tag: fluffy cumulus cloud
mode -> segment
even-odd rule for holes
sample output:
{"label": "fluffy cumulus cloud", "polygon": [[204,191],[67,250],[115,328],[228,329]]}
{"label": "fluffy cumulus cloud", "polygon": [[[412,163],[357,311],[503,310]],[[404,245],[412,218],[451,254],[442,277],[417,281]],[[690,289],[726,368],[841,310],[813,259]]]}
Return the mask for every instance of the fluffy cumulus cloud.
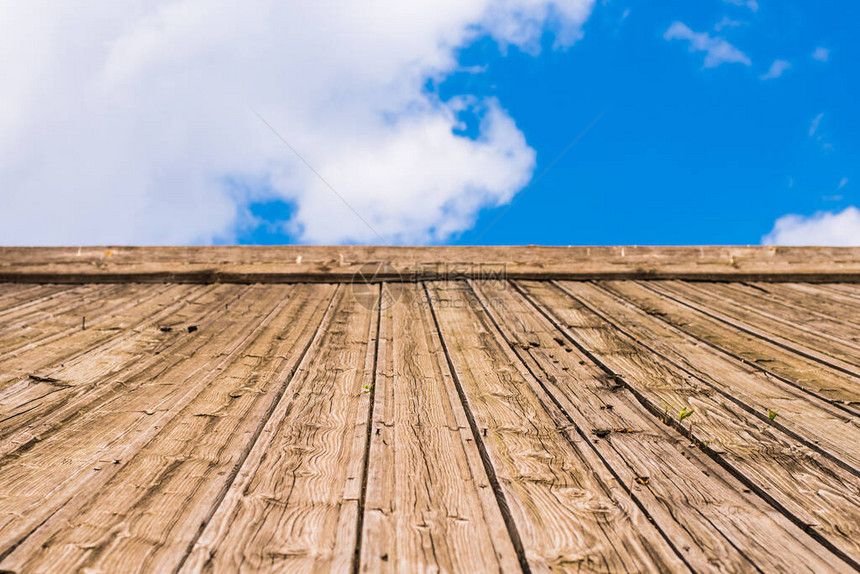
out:
{"label": "fluffy cumulus cloud", "polygon": [[840,212],[819,212],[810,216],[796,215],[787,215],[779,218],[775,223],[773,230],[761,240],[763,244],[772,245],[808,245],[831,246],[860,246],[860,209],[851,206]]}
{"label": "fluffy cumulus cloud", "polygon": [[[280,2],[273,0],[138,0],[115,4],[92,0],[61,2],[0,0],[0,182],[0,244],[123,243],[161,244],[230,241],[251,219],[248,206],[256,201],[282,200],[294,206],[286,229],[305,242],[380,242],[377,232],[391,242],[439,241],[472,225],[478,209],[506,202],[531,179],[536,156],[501,102],[467,95],[443,101],[425,89],[428,79],[440,79],[457,69],[456,50],[485,34],[502,44],[537,54],[541,35],[550,29],[559,48],[577,41],[594,0],[484,0]],[[257,112],[371,225],[366,225],[265,126]],[[458,128],[463,112],[479,117],[476,137],[465,137]]]}
{"label": "fluffy cumulus cloud", "polygon": [[722,38],[713,36],[705,32],[697,33],[681,22],[675,21],[664,34],[666,41],[677,40],[688,41],[690,52],[705,52],[704,66],[709,69],[725,63],[739,63],[749,66],[751,62],[747,55]]}

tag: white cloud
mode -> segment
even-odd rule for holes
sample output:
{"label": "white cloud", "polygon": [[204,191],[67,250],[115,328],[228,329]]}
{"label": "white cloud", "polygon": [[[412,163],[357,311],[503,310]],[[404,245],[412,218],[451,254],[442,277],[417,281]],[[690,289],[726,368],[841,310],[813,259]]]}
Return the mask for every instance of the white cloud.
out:
{"label": "white cloud", "polygon": [[821,123],[825,114],[822,112],[817,115],[811,122],[808,132],[809,137],[814,139],[821,147],[821,149],[828,152],[832,152],[834,150],[834,146],[825,138],[826,134],[822,133],[821,127]]}
{"label": "white cloud", "polygon": [[[445,102],[424,90],[428,79],[439,79],[457,69],[456,49],[487,33],[503,45],[538,53],[542,32],[551,28],[560,48],[577,41],[594,0],[415,0],[408,2],[278,2],[274,0],[156,0],[114,4],[94,0],[9,2],[1,0],[0,39],[0,244],[126,243],[192,243],[234,239],[237,228],[249,222],[248,202],[282,199],[295,205],[289,227],[304,242],[380,242],[376,236],[258,120],[253,107],[379,232],[390,242],[439,241],[472,225],[478,209],[508,201],[531,177],[536,156],[499,101],[465,96]],[[475,140],[453,134],[461,110],[480,115],[479,136]]]}
{"label": "white cloud", "polygon": [[817,47],[813,52],[811,56],[814,59],[821,62],[826,62],[829,60],[830,50],[823,47]]}
{"label": "white cloud", "polygon": [[782,76],[784,72],[791,68],[791,63],[785,60],[776,59],[772,64],[768,71],[764,74],[760,76],[760,80],[766,80],[778,78]]}
{"label": "white cloud", "polygon": [[664,34],[664,40],[685,40],[689,42],[689,52],[701,51],[706,53],[704,65],[707,69],[726,63],[740,63],[748,66],[752,64],[746,55],[724,39],[719,37],[713,37],[706,33],[696,33],[683,23],[675,21]]}
{"label": "white cloud", "polygon": [[759,6],[756,0],[723,0],[724,3],[742,7],[745,7],[749,9],[754,13],[758,11]]}
{"label": "white cloud", "polygon": [[747,23],[735,20],[734,20],[726,16],[714,26],[714,30],[718,32],[726,28],[733,28],[742,26]]}
{"label": "white cloud", "polygon": [[820,123],[823,118],[823,112],[817,115],[811,122],[808,134],[809,134],[809,137],[813,137],[817,132],[820,126]]}
{"label": "white cloud", "polygon": [[762,243],[768,245],[808,245],[831,246],[860,246],[860,209],[851,206],[838,213],[830,212],[819,212],[810,216],[794,215],[787,215],[779,218],[775,223],[773,230],[762,239]]}
{"label": "white cloud", "polygon": [[849,181],[847,177],[842,177],[838,185],[837,190],[841,190],[842,189],[847,185]]}

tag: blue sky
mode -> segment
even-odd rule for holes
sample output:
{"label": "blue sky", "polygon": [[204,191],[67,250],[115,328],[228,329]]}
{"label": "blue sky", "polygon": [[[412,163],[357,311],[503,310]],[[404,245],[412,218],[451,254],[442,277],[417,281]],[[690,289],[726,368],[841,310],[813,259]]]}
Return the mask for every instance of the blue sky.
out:
{"label": "blue sky", "polygon": [[[405,14],[391,25],[374,23],[378,46],[359,39],[350,49],[374,54],[370,60],[344,62],[338,48],[319,47],[319,68],[338,70],[343,83],[293,65],[289,50],[255,36],[235,36],[236,46],[258,43],[271,58],[268,77],[283,66],[307,75],[307,82],[244,79],[253,88],[189,121],[201,99],[193,85],[184,93],[190,103],[162,126],[128,120],[131,135],[151,141],[141,160],[124,156],[111,163],[128,166],[112,180],[94,168],[79,175],[81,189],[105,188],[104,194],[76,209],[102,215],[97,201],[108,202],[118,226],[101,234],[70,226],[52,235],[49,221],[41,234],[0,235],[0,243],[54,243],[337,243],[568,244],[742,244],[773,243],[860,244],[858,183],[860,44],[853,29],[860,15],[860,4],[844,1],[705,0],[694,2],[596,0],[488,2],[486,11],[453,15],[459,8],[428,4],[439,21],[437,28],[420,28]],[[133,46],[121,52],[137,88],[177,84],[173,69],[190,78],[212,62],[217,50],[201,40],[186,61],[181,52],[159,58],[147,52],[154,43],[138,41],[156,17],[161,42],[185,47],[194,33],[165,10],[106,32],[114,46]],[[400,25],[427,35],[427,44],[388,66],[382,53],[400,51]],[[6,200],[24,196],[41,180],[20,177],[21,187],[8,186]],[[107,70],[118,57],[116,51],[86,57]],[[28,220],[26,203],[11,200],[7,212]],[[183,170],[211,156],[189,183]],[[124,195],[111,191],[130,176],[133,190]],[[132,100],[128,117],[148,117]],[[313,32],[315,14],[301,14]],[[119,95],[112,91],[109,108],[118,108]],[[167,89],[170,105],[183,99]],[[230,146],[236,140],[257,156]],[[220,137],[226,142],[211,150],[206,147]],[[287,141],[312,170],[279,140]],[[37,140],[32,157],[44,157]],[[150,158],[152,147],[169,150]],[[435,202],[425,198],[449,194]]]}
{"label": "blue sky", "polygon": [[[443,89],[456,90],[458,82],[473,82],[501,99],[538,153],[538,174],[592,118],[607,110],[598,123],[482,237],[489,243],[756,244],[782,214],[840,210],[857,202],[856,189],[860,125],[859,41],[850,23],[860,21],[857,2],[763,2],[758,10],[716,2],[652,2],[627,5],[615,2],[597,6],[582,41],[563,53],[546,50],[535,60],[512,51],[505,58],[487,44],[463,51],[465,61],[490,61],[487,75],[455,79]],[[705,53],[691,53],[683,40],[665,41],[663,34],[677,20],[694,30],[725,39],[747,55],[752,64],[727,63],[704,69]],[[467,244],[476,239],[498,210],[487,210],[459,242]],[[777,58],[792,65],[779,78],[761,79]],[[715,33],[714,26],[727,18],[740,24]],[[830,52],[827,62],[811,57],[819,46]],[[822,113],[816,134],[809,135],[811,123]]]}
{"label": "blue sky", "polygon": [[[513,47],[504,51],[488,37],[461,50],[457,59],[466,70],[427,87],[444,99],[464,93],[495,96],[506,108],[537,153],[536,177],[599,115],[597,123],[532,186],[519,193],[512,205],[482,210],[473,228],[449,240],[453,244],[757,244],[783,214],[841,210],[858,202],[855,182],[859,182],[860,84],[860,42],[851,23],[860,21],[860,4],[849,2],[763,2],[757,8],[718,1],[687,2],[598,2],[579,42],[564,50],[553,50],[553,33],[544,33],[540,55],[532,56]],[[749,57],[750,65],[728,62],[705,68],[706,51],[690,51],[688,42],[663,38],[673,22],[682,22],[695,31],[726,40]],[[293,238],[264,224],[241,237],[248,242],[290,242]],[[283,203],[259,205],[258,212],[263,219],[281,219],[290,212]],[[778,78],[763,78],[777,59],[791,64]],[[816,131],[810,136],[811,125],[819,117]]]}

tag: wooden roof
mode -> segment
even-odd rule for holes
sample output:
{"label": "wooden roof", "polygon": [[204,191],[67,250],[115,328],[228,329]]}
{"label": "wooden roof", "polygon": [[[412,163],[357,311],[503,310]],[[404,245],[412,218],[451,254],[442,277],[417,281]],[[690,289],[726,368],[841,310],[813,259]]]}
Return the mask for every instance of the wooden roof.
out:
{"label": "wooden roof", "polygon": [[607,572],[724,571],[849,572],[860,566],[860,249],[728,247],[625,248],[125,248],[0,249],[0,569],[15,571],[193,572],[274,571],[584,571]]}

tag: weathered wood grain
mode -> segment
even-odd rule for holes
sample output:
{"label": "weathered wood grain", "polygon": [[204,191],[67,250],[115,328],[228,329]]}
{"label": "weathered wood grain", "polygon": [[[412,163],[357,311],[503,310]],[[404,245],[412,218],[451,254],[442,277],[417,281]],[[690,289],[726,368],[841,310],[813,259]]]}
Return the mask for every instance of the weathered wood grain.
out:
{"label": "weathered wood grain", "polygon": [[[665,413],[666,420],[672,421],[752,490],[770,502],[790,519],[856,568],[860,567],[860,482],[855,475],[730,401],[696,378],[680,370],[645,347],[630,341],[580,300],[554,286],[541,282],[522,282],[522,289],[555,319],[557,327],[591,357],[613,373],[618,384],[629,389],[654,413]],[[679,423],[679,413],[684,407],[695,410],[695,415],[683,423]],[[806,493],[820,493],[814,497]]]}
{"label": "weathered wood grain", "polygon": [[836,321],[841,324],[851,325],[854,329],[853,337],[857,337],[860,327],[860,299],[855,299],[837,292],[827,290],[825,285],[804,284],[800,283],[750,283],[746,285],[764,294],[768,299],[802,309],[821,317]]}
{"label": "weathered wood grain", "polygon": [[5,283],[0,282],[0,312],[5,313],[16,310],[19,306],[27,306],[36,304],[40,301],[53,296],[54,294],[68,290],[70,286],[67,284],[60,285],[54,284],[27,284]]}
{"label": "weathered wood grain", "polygon": [[15,320],[25,316],[29,313],[33,313],[48,309],[61,303],[65,300],[74,299],[75,295],[93,291],[93,286],[85,284],[80,286],[62,285],[39,285],[42,293],[35,293],[31,296],[23,295],[9,297],[4,301],[7,305],[0,312],[0,319],[4,328],[14,324]]}
{"label": "weathered wood grain", "polygon": [[300,365],[288,392],[273,412],[223,501],[207,524],[183,568],[187,571],[285,571],[294,572],[349,571],[355,558],[366,443],[373,387],[378,311],[364,307],[342,286],[337,293],[331,321],[316,340]]}
{"label": "weathered wood grain", "polygon": [[464,404],[479,432],[476,439],[493,471],[503,508],[512,518],[529,566],[535,571],[580,570],[605,572],[685,570],[685,565],[593,452],[563,418],[554,404],[542,401],[528,382],[529,375],[516,356],[493,334],[494,327],[466,285],[457,282],[430,284],[431,303]]}
{"label": "weathered wood grain", "polygon": [[9,309],[14,309],[17,305],[31,301],[40,298],[40,294],[49,293],[51,289],[56,287],[52,285],[36,284],[0,283],[0,312],[5,312]]}
{"label": "weathered wood grain", "polygon": [[[110,300],[117,292],[129,290],[129,286],[121,284],[114,284],[112,289],[104,289],[107,285],[84,284],[75,286],[66,286],[72,288],[40,298],[29,305],[19,305],[14,309],[9,309],[0,315],[0,335],[19,330],[28,326],[74,310],[89,303],[94,299],[103,298]],[[77,317],[79,326],[81,315]]]}
{"label": "weathered wood grain", "polygon": [[699,283],[693,287],[699,292],[720,298],[724,304],[742,307],[743,313],[737,313],[736,317],[753,323],[764,330],[826,352],[844,357],[846,361],[856,364],[860,361],[860,342],[858,342],[859,327],[798,306],[782,302],[755,289],[739,284]]}
{"label": "weathered wood grain", "polygon": [[[398,247],[364,246],[318,247],[313,246],[113,247],[70,248],[0,248],[0,281],[59,282],[73,283],[105,281],[122,282],[137,281],[214,282],[351,281],[357,272],[364,271],[362,280],[444,279],[461,274],[488,273],[497,277],[501,271],[511,278],[593,279],[598,278],[656,278],[738,280],[860,281],[860,248],[731,246],[669,247],[579,247],[504,246],[490,247]],[[368,262],[383,263],[380,267],[367,267]]]}
{"label": "weathered wood grain", "polygon": [[122,307],[129,308],[128,303],[133,301],[138,304],[165,291],[167,286],[159,285],[134,285],[116,284],[116,289],[106,290],[104,285],[88,285],[92,289],[77,296],[74,301],[46,310],[35,311],[16,321],[9,321],[0,331],[0,363],[11,356],[20,355],[24,349],[30,349],[43,345],[47,342],[61,338],[65,341],[67,336],[78,331],[95,330],[96,334],[103,327],[100,323],[102,318]]}
{"label": "weathered wood grain", "polygon": [[[850,567],[822,547],[789,520],[775,513],[765,501],[749,492],[737,479],[689,443],[689,439],[652,416],[626,388],[618,389],[611,378],[578,349],[565,340],[552,323],[504,282],[476,282],[476,291],[506,340],[526,365],[544,392],[549,393],[581,435],[607,464],[625,488],[695,571],[741,572],[756,569],[771,572],[838,570],[850,571]],[[790,552],[798,560],[788,565],[783,557]]]}
{"label": "weathered wood grain", "polygon": [[856,346],[838,338],[820,334],[783,320],[754,311],[741,302],[727,299],[724,295],[717,295],[688,284],[676,282],[660,282],[650,287],[661,293],[683,302],[696,309],[706,309],[711,316],[756,336],[773,342],[787,349],[854,376],[860,377],[860,350]]}
{"label": "weathered wood grain", "polygon": [[[198,299],[193,289],[186,287],[189,297],[162,308],[153,317],[146,313],[140,329],[122,329],[119,334],[93,334],[100,343],[83,351],[72,346],[72,354],[58,359],[49,355],[41,359],[46,363],[31,365],[37,368],[27,373],[13,374],[2,395],[4,406],[0,420],[0,456],[7,456],[46,438],[83,413],[90,414],[101,405],[125,396],[129,391],[146,384],[159,375],[195,353],[209,338],[192,335],[186,328],[166,332],[156,327],[159,318],[169,317],[200,329],[209,327],[228,311],[221,302],[242,293],[241,286],[232,285],[217,289],[205,288]],[[189,300],[201,305],[188,305]]]}
{"label": "weathered wood grain", "polygon": [[160,285],[149,285],[139,293],[132,289],[126,289],[91,311],[88,328],[83,328],[80,316],[59,316],[33,326],[30,330],[19,337],[12,335],[0,350],[0,369],[8,373],[20,368],[22,372],[34,373],[50,365],[52,360],[74,357],[125,336],[130,332],[150,326],[158,313],[170,312],[166,308],[178,308],[193,303],[197,294],[214,288],[214,286]]}
{"label": "weathered wood grain", "polygon": [[847,412],[860,415],[860,382],[856,377],[838,370],[830,369],[815,360],[802,356],[771,341],[754,335],[714,318],[706,308],[696,309],[654,291],[651,283],[636,284],[631,282],[601,282],[604,286],[625,297],[648,313],[656,316],[670,323],[675,327],[733,356],[751,366],[785,382],[841,407]]}
{"label": "weathered wood grain", "polygon": [[860,299],[860,291],[853,285],[849,283],[827,283],[822,285],[822,289],[829,291],[843,294],[853,299]]}
{"label": "weathered wood grain", "polygon": [[[563,282],[562,288],[587,303],[620,332],[626,334],[630,340],[646,347],[763,421],[774,425],[809,447],[822,453],[851,470],[860,478],[860,420],[825,401],[716,350],[654,315],[650,315],[615,294],[608,286],[606,290],[588,283]],[[633,284],[626,291],[645,290]],[[771,421],[770,414],[776,412],[775,418]]]}
{"label": "weathered wood grain", "polygon": [[62,564],[64,570],[75,571],[88,568],[109,572],[152,572],[173,570],[181,563],[195,539],[200,525],[208,520],[244,461],[242,455],[251,449],[270,413],[275,409],[313,337],[317,333],[335,288],[330,285],[317,285],[291,291],[264,327],[236,357],[140,450],[121,466],[106,484],[66,521],[45,524],[3,562],[2,566],[29,571],[48,569],[53,564]]}
{"label": "weathered wood grain", "polygon": [[[860,563],[860,283],[821,283],[831,274],[855,282],[860,267],[854,250],[741,248],[112,248],[0,250],[0,273],[35,282],[43,272],[68,283],[0,283],[0,570],[24,572],[377,571],[849,571]],[[696,409],[690,419],[677,420],[682,406]]]}
{"label": "weathered wood grain", "polygon": [[[3,448],[15,450],[0,462],[0,534],[0,538],[7,543],[1,551],[4,557],[36,532],[36,527],[50,520],[62,522],[79,509],[119,468],[145,445],[207,385],[266,324],[266,317],[282,298],[287,287],[262,291],[248,299],[248,307],[233,306],[215,325],[208,325],[193,333],[186,333],[189,339],[197,341],[192,352],[156,366],[154,371],[144,372],[124,380],[121,372],[117,374],[123,384],[113,386],[108,392],[95,394],[58,423],[40,422],[39,426],[48,426],[40,434],[23,444],[9,438]],[[219,295],[216,290],[209,293],[210,301]],[[227,291],[240,286],[226,286]]]}
{"label": "weathered wood grain", "polygon": [[361,571],[470,572],[515,571],[519,568],[518,559],[484,469],[468,423],[442,352],[425,293],[421,286],[408,284],[398,291],[399,299],[382,310],[372,432],[361,550]]}

